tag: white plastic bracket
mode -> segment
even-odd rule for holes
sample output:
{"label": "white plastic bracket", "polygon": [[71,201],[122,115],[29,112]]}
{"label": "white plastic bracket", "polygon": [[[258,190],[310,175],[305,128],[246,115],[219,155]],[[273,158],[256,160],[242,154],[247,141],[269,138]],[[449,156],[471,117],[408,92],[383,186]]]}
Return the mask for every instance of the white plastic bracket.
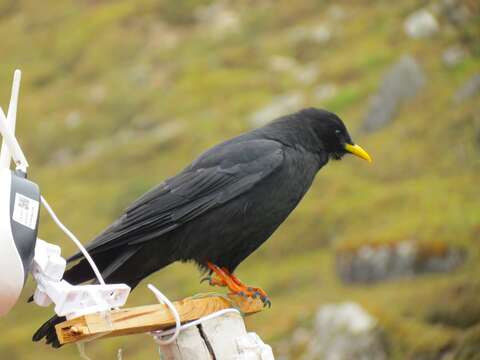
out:
{"label": "white plastic bracket", "polygon": [[65,316],[69,319],[90,313],[105,311],[124,305],[130,292],[130,287],[125,284],[87,285],[73,285],[62,279],[66,266],[66,261],[61,255],[60,247],[41,240],[37,239],[33,264],[31,272],[37,283],[37,288],[34,294],[34,301],[37,305],[45,307],[53,303],[55,304],[55,312],[60,316]]}
{"label": "white plastic bracket", "polygon": [[[73,285],[62,279],[66,266],[66,261],[61,255],[61,248],[37,238],[31,272],[37,283],[37,288],[34,294],[34,302],[40,306],[46,306],[55,303],[55,312],[60,316],[65,316],[69,319],[89,313],[107,311],[125,304],[131,289],[125,284],[105,284],[95,264],[91,265],[101,285]],[[0,134],[3,139],[0,151],[0,168],[10,168],[12,157],[18,171],[27,172],[28,163],[22,150],[15,136],[16,117],[21,77],[21,71],[17,69],[14,73],[11,95],[7,117],[0,106]],[[43,197],[42,202],[56,223],[77,245],[81,249],[91,264],[92,261],[81,244],[69,230],[60,222]]]}

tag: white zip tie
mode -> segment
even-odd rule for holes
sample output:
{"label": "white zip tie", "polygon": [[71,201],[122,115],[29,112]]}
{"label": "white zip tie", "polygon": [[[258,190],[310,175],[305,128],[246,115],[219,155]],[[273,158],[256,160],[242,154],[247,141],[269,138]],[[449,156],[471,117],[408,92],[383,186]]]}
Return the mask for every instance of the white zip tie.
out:
{"label": "white zip tie", "polygon": [[[240,311],[234,308],[223,309],[182,325],[180,319],[179,313],[171,301],[159,290],[152,284],[148,284],[148,288],[153,292],[157,299],[161,304],[167,305],[175,319],[176,324],[174,329],[166,330],[161,330],[153,331],[150,333],[154,338],[157,343],[161,346],[164,346],[173,343],[178,337],[181,331],[186,329],[197,325],[203,322],[223,315],[227,313],[236,313],[240,314]],[[167,340],[163,340],[163,337],[167,336],[171,335]]]}
{"label": "white zip tie", "polygon": [[[43,196],[41,196],[41,202],[44,207],[58,227],[71,239],[82,253],[85,258],[88,262],[92,269],[98,281],[101,285],[105,285],[105,282],[98,268],[88,252],[83,245],[78,239],[58,218],[53,210]],[[77,347],[80,357],[85,360],[93,360],[87,355],[85,346],[86,342],[89,342],[94,340],[105,335],[106,334],[102,334],[86,341],[82,341],[77,343]],[[111,328],[111,324],[110,311],[105,311],[107,312],[103,312],[105,321],[109,322]]]}
{"label": "white zip tie", "polygon": [[76,344],[80,357],[85,360],[93,360],[86,354],[85,343],[86,342],[77,342]]}
{"label": "white zip tie", "polygon": [[152,284],[148,284],[148,288],[153,292],[157,299],[161,304],[167,305],[171,312],[174,317],[176,325],[174,332],[172,336],[166,340],[161,339],[162,335],[159,335],[158,338],[154,336],[156,340],[159,345],[167,345],[175,341],[178,336],[180,332],[182,327],[179,314],[177,310],[171,301],[159,290],[154,286]]}

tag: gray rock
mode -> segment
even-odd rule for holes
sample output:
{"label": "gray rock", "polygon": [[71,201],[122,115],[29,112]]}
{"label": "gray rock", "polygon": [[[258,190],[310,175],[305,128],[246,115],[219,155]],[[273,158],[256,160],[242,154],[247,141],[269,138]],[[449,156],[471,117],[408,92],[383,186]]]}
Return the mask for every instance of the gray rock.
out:
{"label": "gray rock", "polygon": [[328,26],[321,24],[311,29],[311,38],[318,43],[322,44],[327,42],[331,40],[332,36],[332,31]]}
{"label": "gray rock", "polygon": [[454,96],[454,100],[456,103],[460,103],[465,101],[471,98],[476,95],[480,92],[480,74],[476,74],[457,90]]}
{"label": "gray rock", "polygon": [[270,58],[268,62],[271,69],[275,71],[282,72],[292,72],[296,71],[299,65],[295,59],[291,57],[275,55]]}
{"label": "gray rock", "polygon": [[199,8],[195,13],[197,21],[209,27],[211,31],[215,34],[220,35],[224,32],[234,31],[238,30],[240,23],[240,19],[236,12],[229,8],[227,2],[221,1],[217,1],[219,2],[214,2],[206,6]]}
{"label": "gray rock", "polygon": [[373,96],[369,109],[363,121],[363,128],[367,131],[375,131],[389,124],[393,119],[400,106],[407,100],[415,96],[424,85],[426,81],[425,76],[420,66],[412,56],[404,56],[394,65],[387,72],[383,79],[378,93]]}
{"label": "gray rock", "polygon": [[70,112],[69,112],[65,119],[65,125],[70,129],[74,129],[81,125],[82,121],[82,119],[81,115],[79,111],[72,111]]}
{"label": "gray rock", "polygon": [[466,56],[466,53],[463,47],[459,45],[455,45],[448,47],[442,54],[442,60],[445,65],[450,68],[455,66],[462,62]]}
{"label": "gray rock", "polygon": [[311,84],[317,80],[319,73],[318,67],[314,64],[309,64],[298,68],[294,75],[295,75],[295,77],[298,82],[306,85]]}
{"label": "gray rock", "polygon": [[315,88],[313,94],[315,101],[320,102],[322,102],[330,99],[336,95],[337,93],[337,87],[335,84],[331,83],[326,83]]}
{"label": "gray rock", "polygon": [[404,29],[408,36],[415,39],[426,38],[430,37],[438,32],[439,28],[438,23],[436,19],[431,12],[425,9],[421,9],[413,13],[405,20],[404,25]]}
{"label": "gray rock", "polygon": [[385,343],[383,340],[383,335],[377,324],[377,320],[365,311],[362,307],[355,303],[347,302],[346,303],[325,305],[320,308],[316,315],[315,322],[315,333],[302,360],[349,360],[353,359],[362,360],[382,360],[387,359],[387,355]]}
{"label": "gray rock", "polygon": [[439,3],[440,10],[445,18],[451,23],[456,26],[463,26],[474,17],[474,7],[470,8],[467,2],[456,0],[441,0]]}
{"label": "gray rock", "polygon": [[[165,49],[171,49],[180,43],[181,37],[182,35],[180,31],[174,27],[162,22],[157,19],[156,21],[149,26],[148,31],[146,35],[145,42],[145,46],[150,49],[164,48]],[[160,70],[157,68],[156,72]]]}
{"label": "gray rock", "polygon": [[441,272],[449,272],[454,270],[464,262],[465,258],[465,254],[461,249],[445,247],[445,252],[436,252],[427,248],[423,248],[412,241],[405,241],[395,245],[371,246],[367,245],[363,246],[355,251],[343,251],[338,253],[336,259],[336,268],[338,276],[346,283],[371,283],[404,277],[408,277],[424,273]]}
{"label": "gray rock", "polygon": [[269,67],[273,70],[279,72],[288,73],[300,83],[305,84],[310,84],[316,81],[318,77],[319,73],[319,67],[315,64],[309,64],[303,65],[299,63],[294,59],[289,57],[281,56],[274,56],[269,59]]}
{"label": "gray rock", "polygon": [[255,127],[259,127],[264,125],[270,121],[278,117],[289,113],[295,111],[299,109],[303,103],[303,96],[299,93],[292,93],[288,94],[275,97],[270,104],[252,114],[249,120],[250,124]]}
{"label": "gray rock", "polygon": [[330,26],[326,24],[319,24],[311,27],[301,26],[296,27],[289,32],[289,36],[292,41],[296,42],[308,40],[314,42],[318,44],[324,44],[329,42],[332,38],[333,32]]}

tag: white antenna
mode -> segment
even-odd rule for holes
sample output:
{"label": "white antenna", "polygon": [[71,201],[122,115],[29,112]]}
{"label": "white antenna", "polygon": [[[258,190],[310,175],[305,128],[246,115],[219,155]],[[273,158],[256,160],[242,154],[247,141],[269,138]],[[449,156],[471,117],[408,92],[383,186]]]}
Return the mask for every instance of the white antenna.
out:
{"label": "white antenna", "polygon": [[10,102],[7,117],[0,106],[0,132],[3,138],[3,141],[0,153],[0,168],[9,168],[12,156],[17,168],[25,172],[28,166],[28,163],[24,155],[22,150],[17,141],[14,134],[15,129],[17,108],[21,76],[21,71],[17,69],[14,73]]}

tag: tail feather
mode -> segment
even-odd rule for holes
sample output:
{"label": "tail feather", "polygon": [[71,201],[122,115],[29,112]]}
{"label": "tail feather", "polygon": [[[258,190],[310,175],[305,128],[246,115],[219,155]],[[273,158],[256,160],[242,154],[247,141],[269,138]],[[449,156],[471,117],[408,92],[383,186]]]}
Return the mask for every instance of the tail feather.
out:
{"label": "tail feather", "polygon": [[[89,262],[85,258],[81,258],[78,262],[65,271],[63,279],[74,285],[86,282],[95,278],[95,275],[91,266]],[[106,277],[103,273],[104,269],[109,266],[111,262],[115,260],[119,256],[123,253],[120,251],[111,252],[93,255],[92,256],[95,263],[102,273],[102,276]],[[67,263],[71,263],[70,259]]]}
{"label": "tail feather", "polygon": [[55,325],[64,321],[65,321],[65,317],[60,317],[55,315],[48,320],[36,331],[32,337],[32,341],[37,342],[45,338],[46,340],[46,344],[50,344],[53,348],[58,348],[62,346],[59,341],[57,337],[55,329]]}

